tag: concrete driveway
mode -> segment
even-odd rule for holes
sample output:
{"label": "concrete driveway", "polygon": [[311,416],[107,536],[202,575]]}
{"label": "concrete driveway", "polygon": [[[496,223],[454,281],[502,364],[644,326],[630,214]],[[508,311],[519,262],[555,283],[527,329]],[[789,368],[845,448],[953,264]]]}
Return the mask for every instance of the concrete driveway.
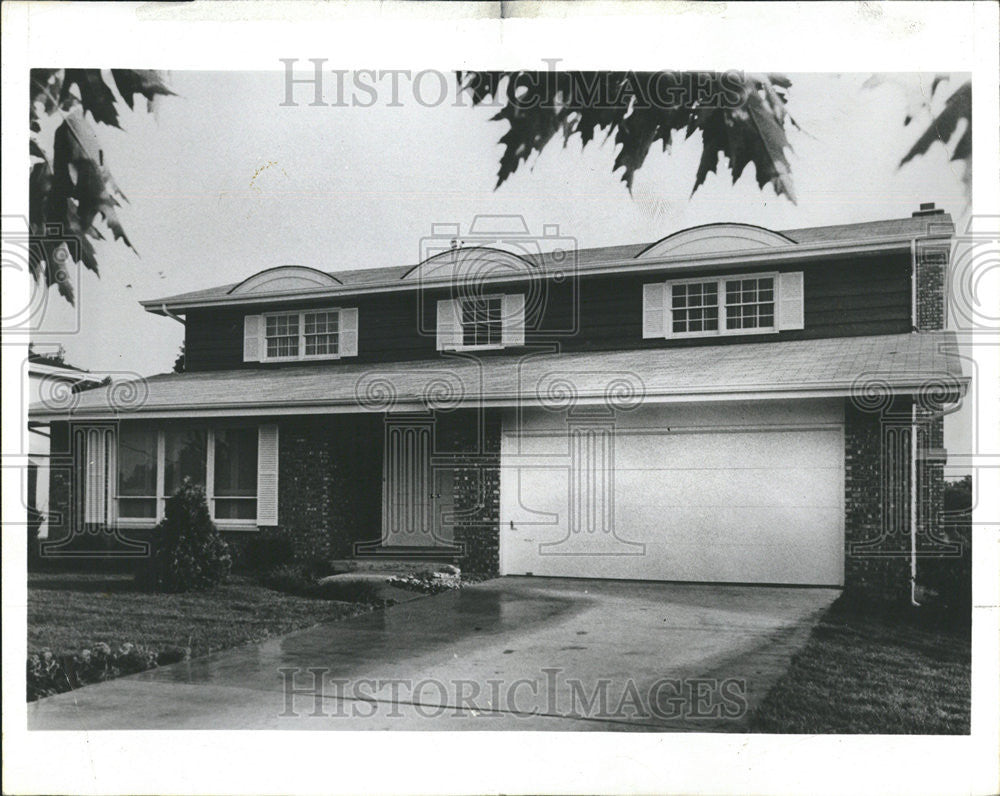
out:
{"label": "concrete driveway", "polygon": [[267,641],[44,699],[28,706],[29,729],[301,729],[746,731],[746,718],[780,676],[820,615],[837,596],[837,590],[530,578],[502,578],[453,592],[408,602],[348,620],[321,625]]}

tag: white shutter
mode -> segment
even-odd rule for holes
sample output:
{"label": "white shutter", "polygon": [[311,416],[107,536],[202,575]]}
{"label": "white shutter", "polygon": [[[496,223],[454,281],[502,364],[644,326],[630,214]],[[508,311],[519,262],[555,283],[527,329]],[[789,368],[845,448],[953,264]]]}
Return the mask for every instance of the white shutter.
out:
{"label": "white shutter", "polygon": [[790,272],[779,274],[778,297],[779,302],[778,315],[778,322],[780,330],[791,329],[804,329],[804,272]]}
{"label": "white shutter", "polygon": [[259,426],[258,443],[257,511],[257,525],[263,527],[277,526],[278,522],[278,471],[279,459],[278,426],[273,423]]}
{"label": "white shutter", "polygon": [[643,286],[643,320],[642,325],[644,338],[662,338],[666,336],[666,319],[665,304],[667,292],[665,282],[648,283]]}
{"label": "white shutter", "polygon": [[502,298],[502,342],[504,346],[523,346],[525,342],[525,299],[524,294],[505,294]]}
{"label": "white shutter", "polygon": [[436,329],[437,333],[437,350],[455,350],[461,345],[461,328],[458,300],[438,300],[437,307]]}
{"label": "white shutter", "polygon": [[261,315],[245,315],[244,320],[243,362],[253,362],[262,361],[264,352],[263,335],[263,319]]}
{"label": "white shutter", "polygon": [[339,355],[343,357],[352,356],[357,356],[358,350],[358,308],[347,308],[339,311]]}
{"label": "white shutter", "polygon": [[113,480],[116,475],[114,449],[115,443],[113,430],[106,428],[85,428],[77,438],[83,445],[82,458],[84,465],[84,471],[82,475],[82,485],[84,513],[84,521],[89,524],[106,524],[109,519],[109,499],[113,499]]}

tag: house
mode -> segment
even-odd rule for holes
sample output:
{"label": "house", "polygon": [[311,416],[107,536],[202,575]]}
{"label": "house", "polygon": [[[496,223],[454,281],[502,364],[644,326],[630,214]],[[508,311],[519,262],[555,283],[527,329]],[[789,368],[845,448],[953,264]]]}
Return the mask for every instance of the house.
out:
{"label": "house", "polygon": [[[29,346],[27,365],[30,404],[63,405],[80,391],[98,386],[102,378],[64,362],[61,350],[55,355],[37,352]],[[29,428],[26,506],[28,510],[29,526],[38,538],[46,538],[48,534],[48,495],[49,489],[48,466],[50,453],[49,438],[47,428],[35,426]]]}
{"label": "house", "polygon": [[441,239],[413,266],[328,272],[296,265],[268,268],[234,284],[143,302],[147,311],[185,323],[186,371],[86,393],[68,410],[32,407],[31,420],[50,424],[67,457],[51,488],[62,497],[68,532],[105,527],[147,536],[183,477],[203,483],[214,520],[237,546],[258,534],[288,537],[302,554],[338,558],[389,556],[454,560],[466,569],[504,574],[858,587],[908,597],[918,557],[938,545],[943,486],[942,416],[960,402],[969,386],[945,327],[947,267],[953,224],[945,213],[927,204],[908,218],[778,232],[742,223],[718,223],[678,231],[652,243],[578,250],[549,227],[543,237],[507,233],[502,244]]}

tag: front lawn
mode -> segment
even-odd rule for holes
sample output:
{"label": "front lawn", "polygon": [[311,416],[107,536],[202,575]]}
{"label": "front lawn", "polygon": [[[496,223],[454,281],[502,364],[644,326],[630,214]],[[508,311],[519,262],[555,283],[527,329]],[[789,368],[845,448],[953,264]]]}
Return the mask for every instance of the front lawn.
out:
{"label": "front lawn", "polygon": [[852,606],[841,596],[814,629],[808,643],[751,718],[751,731],[777,733],[969,734],[970,728],[971,645],[968,624],[936,617],[920,609],[880,615]]}
{"label": "front lawn", "polygon": [[206,591],[177,594],[156,594],[137,590],[130,575],[63,573],[30,573],[28,579],[28,653],[47,649],[58,655],[78,652],[103,642],[115,648],[126,642],[159,650],[170,648],[189,648],[192,657],[277,635],[325,621],[339,619],[366,609],[357,604],[301,597],[273,591],[246,577],[232,576],[228,583]]}

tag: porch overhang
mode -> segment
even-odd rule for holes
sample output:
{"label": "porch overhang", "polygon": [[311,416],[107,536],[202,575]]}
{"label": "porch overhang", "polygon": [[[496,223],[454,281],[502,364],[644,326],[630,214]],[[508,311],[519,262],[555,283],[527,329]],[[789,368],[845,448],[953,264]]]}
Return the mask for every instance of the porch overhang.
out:
{"label": "porch overhang", "polygon": [[743,344],[709,345],[602,352],[559,353],[551,347],[524,349],[521,353],[480,356],[458,353],[443,354],[439,359],[408,362],[319,364],[160,375],[65,396],[61,405],[35,404],[29,408],[30,423],[200,417],[265,416],[373,412],[399,412],[485,407],[541,407],[557,410],[593,404],[623,411],[648,403],[762,400],[844,397],[873,412],[897,395],[911,395],[939,405],[958,402],[964,397],[970,380],[962,374],[954,334],[943,332]]}

